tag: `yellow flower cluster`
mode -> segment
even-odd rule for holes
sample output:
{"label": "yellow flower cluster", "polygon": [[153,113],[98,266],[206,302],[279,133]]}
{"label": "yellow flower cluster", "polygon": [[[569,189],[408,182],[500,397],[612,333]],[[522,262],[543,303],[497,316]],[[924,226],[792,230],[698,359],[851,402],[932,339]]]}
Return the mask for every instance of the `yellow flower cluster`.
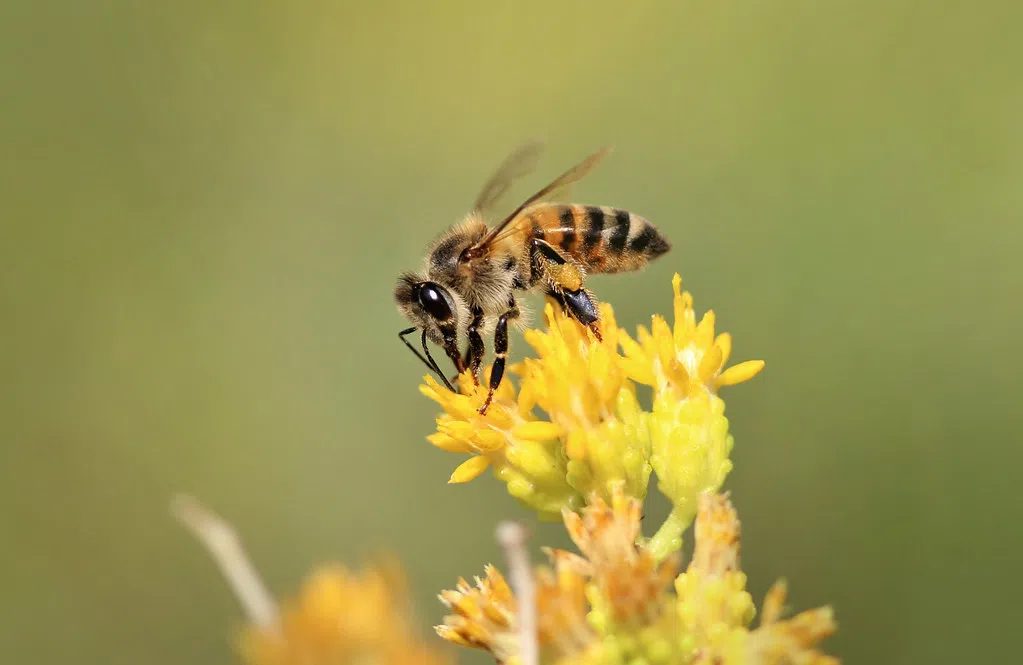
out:
{"label": "yellow flower cluster", "polygon": [[244,661],[250,665],[342,665],[353,663],[372,665],[443,665],[448,662],[439,651],[424,644],[414,626],[407,602],[407,592],[400,567],[385,562],[360,572],[352,571],[341,565],[322,567],[309,577],[296,598],[283,604],[278,622],[269,626],[250,625],[241,635],[239,649]]}
{"label": "yellow flower cluster", "polygon": [[[489,651],[503,665],[626,665],[749,665],[829,665],[838,662],[815,649],[836,628],[829,607],[780,620],[785,588],[777,584],[765,600],[760,627],[750,627],[756,612],[739,560],[739,522],[730,500],[719,491],[731,466],[732,439],[718,389],[749,380],[763,369],[763,361],[748,361],[726,368],[733,344],[728,334],[716,334],[713,311],[697,320],[691,295],[681,290],[680,276],[673,279],[674,322],[655,315],[649,328],[640,327],[634,338],[617,326],[611,306],[602,305],[602,340],[549,304],[545,310],[546,330],[525,333],[536,354],[515,368],[519,389],[506,380],[487,415],[477,413],[486,392],[464,379],[460,395],[443,389],[428,378],[423,392],[442,406],[437,433],[428,438],[440,448],[472,455],[452,476],[451,482],[466,482],[492,466],[514,496],[544,517],[560,516],[580,554],[548,549],[550,564],[535,569],[535,608],[522,607],[502,575],[490,565],[474,587],[464,580],[440,596],[451,612],[436,632],[452,643]],[[669,517],[650,540],[641,534],[641,516],[650,472],[656,473],[659,489],[673,504]],[[527,616],[535,618],[540,659],[526,657],[521,630]],[[679,574],[681,535],[694,520],[694,553],[689,565]],[[636,397],[639,384],[651,387],[651,407],[645,410]]]}
{"label": "yellow flower cluster", "polygon": [[269,593],[249,559],[231,525],[191,497],[180,496],[172,503],[172,512],[206,549],[220,569],[245,611],[249,622],[237,640],[238,651],[247,665],[448,665],[449,660],[442,652],[421,641],[407,598],[408,594],[402,569],[396,560],[383,558],[359,573],[339,564],[320,567],[307,579],[296,598],[278,604]]}
{"label": "yellow flower cluster", "polygon": [[[766,597],[760,627],[749,628],[756,611],[739,567],[739,521],[726,495],[704,493],[698,502],[694,555],[686,571],[676,577],[677,556],[658,564],[640,535],[640,500],[625,495],[622,485],[615,487],[610,504],[595,494],[579,514],[564,510],[565,527],[583,555],[549,549],[550,565],[537,568],[536,614],[542,662],[558,665],[783,665],[835,665],[837,660],[818,651],[816,645],[836,630],[830,608],[815,609],[781,621],[785,587],[777,584]],[[485,579],[477,579],[475,588],[461,579],[456,590],[443,592],[441,598],[453,612],[436,630],[441,637],[457,644],[489,651],[503,665],[522,665],[516,618],[521,609],[501,573],[487,566]]]}
{"label": "yellow flower cluster", "polygon": [[[749,361],[725,369],[732,347],[730,335],[715,333],[712,311],[697,321],[692,299],[674,276],[674,322],[656,316],[633,337],[617,326],[611,305],[602,305],[601,339],[549,304],[545,311],[546,330],[525,333],[536,355],[512,368],[519,381],[504,380],[485,415],[478,413],[487,392],[465,375],[456,394],[428,377],[421,391],[444,408],[429,442],[443,450],[470,455],[452,474],[449,483],[467,482],[491,467],[513,496],[545,519],[561,520],[579,553],[547,548],[548,564],[531,569],[521,530],[500,530],[509,558],[510,582],[492,565],[472,584],[463,579],[439,597],[449,611],[436,633],[451,644],[488,651],[502,665],[838,665],[816,647],[837,629],[829,606],[782,619],[786,585],[778,582],[763,601],[759,626],[753,627],[756,610],[740,565],[740,524],[734,507],[720,489],[731,466],[732,439],[718,389],[751,379],[763,368],[763,361]],[[340,566],[324,567],[310,577],[296,598],[279,607],[262,585],[228,525],[193,500],[178,501],[174,512],[212,553],[252,621],[240,639],[240,653],[249,665],[442,665],[446,657],[421,642],[412,626],[400,570],[387,563],[357,573]],[[643,505],[651,472],[656,472],[659,490],[673,503],[669,517],[649,540],[641,532]],[[694,549],[688,565],[681,571],[681,536],[693,523]],[[637,397],[637,386],[648,386],[653,397],[647,410]]]}
{"label": "yellow flower cluster", "polygon": [[[464,376],[459,394],[446,390],[429,376],[420,390],[443,408],[430,442],[444,450],[472,455],[453,472],[449,483],[467,482],[492,467],[512,495],[547,519],[559,519],[563,508],[578,509],[584,497],[595,493],[607,500],[613,485],[623,484],[627,496],[645,499],[651,469],[657,473],[659,490],[671,500],[674,508],[651,548],[658,560],[681,548],[681,533],[691,522],[700,493],[719,489],[731,467],[729,455],[733,444],[718,388],[749,380],[763,368],[763,361],[748,361],[724,370],[732,346],[729,334],[715,335],[713,311],[697,322],[691,295],[680,290],[681,277],[674,275],[674,325],[655,315],[649,330],[640,326],[635,339],[618,327],[610,304],[602,304],[601,340],[550,303],[545,310],[546,331],[528,330],[525,338],[537,354],[511,369],[521,378],[519,390],[506,378],[485,416],[478,413],[487,391]],[[636,396],[637,383],[653,387],[653,408],[645,411]]]}

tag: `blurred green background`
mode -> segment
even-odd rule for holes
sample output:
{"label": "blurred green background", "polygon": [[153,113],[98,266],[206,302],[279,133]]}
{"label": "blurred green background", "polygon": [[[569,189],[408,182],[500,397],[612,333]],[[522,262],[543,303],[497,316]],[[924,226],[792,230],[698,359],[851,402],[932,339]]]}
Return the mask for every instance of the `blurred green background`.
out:
{"label": "blurred green background", "polygon": [[[649,218],[671,238],[675,250],[644,273],[591,281],[629,327],[670,309],[670,275],[680,270],[700,309],[715,308],[721,329],[734,333],[736,359],[766,358],[766,373],[726,394],[737,443],[729,486],[744,522],[744,563],[757,599],[778,575],[789,578],[796,609],[834,602],[841,629],[828,648],[850,663],[944,663],[1008,661],[1019,657],[1021,528],[1020,355],[1023,219],[1023,8],[1009,1],[925,3],[905,0],[639,3],[53,2],[0,3],[0,196],[3,336],[0,422],[0,661],[14,663],[226,663],[233,659],[227,639],[240,614],[205,554],[166,514],[175,491],[191,491],[235,522],[274,591],[291,592],[314,563],[391,549],[406,560],[425,627],[442,615],[433,593],[499,556],[491,535],[497,520],[524,515],[489,474],[465,487],[444,485],[458,458],[426,444],[435,409],[415,391],[423,368],[399,345],[391,289],[397,272],[418,266],[426,242],[467,210],[485,176],[523,138],[542,136],[550,146],[537,175],[516,191],[522,195],[606,142],[615,154],[572,192],[578,201],[625,206]],[[535,542],[565,544],[559,527],[541,526]]]}

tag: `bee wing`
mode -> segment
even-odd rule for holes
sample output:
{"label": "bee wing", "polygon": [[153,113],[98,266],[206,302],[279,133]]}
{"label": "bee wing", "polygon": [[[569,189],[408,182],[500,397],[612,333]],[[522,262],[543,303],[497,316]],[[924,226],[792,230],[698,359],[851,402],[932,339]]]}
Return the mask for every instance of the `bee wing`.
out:
{"label": "bee wing", "polygon": [[524,210],[534,203],[580,180],[604,159],[612,150],[612,146],[608,146],[589,156],[581,162],[565,172],[549,184],[534,194],[521,204],[509,215],[497,225],[472,249],[477,252],[481,251],[500,238],[516,230],[516,224],[524,218],[519,216]]}
{"label": "bee wing", "polygon": [[535,168],[543,149],[543,143],[538,138],[521,145],[504,160],[487,182],[483,186],[474,205],[473,210],[483,213],[492,208],[506,192],[514,181],[528,174]]}

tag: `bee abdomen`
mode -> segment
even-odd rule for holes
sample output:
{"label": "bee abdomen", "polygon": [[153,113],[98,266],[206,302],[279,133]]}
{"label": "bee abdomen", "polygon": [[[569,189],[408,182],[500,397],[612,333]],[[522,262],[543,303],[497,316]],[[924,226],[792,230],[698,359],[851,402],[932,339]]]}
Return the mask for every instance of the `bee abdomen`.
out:
{"label": "bee abdomen", "polygon": [[544,237],[552,244],[561,248],[593,272],[619,272],[639,269],[649,261],[667,252],[671,245],[652,224],[642,217],[624,210],[605,207],[576,205],[556,205],[544,218]]}

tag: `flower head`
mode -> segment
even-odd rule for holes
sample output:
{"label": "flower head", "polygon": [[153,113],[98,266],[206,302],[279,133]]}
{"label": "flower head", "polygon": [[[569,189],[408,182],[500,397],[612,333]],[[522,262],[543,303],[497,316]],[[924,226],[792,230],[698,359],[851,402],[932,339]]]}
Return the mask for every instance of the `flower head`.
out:
{"label": "flower head", "polygon": [[626,356],[625,365],[630,376],[639,383],[653,386],[658,394],[673,388],[685,396],[702,391],[716,393],[718,388],[748,381],[765,367],[762,360],[747,361],[724,370],[732,349],[731,335],[725,333],[715,336],[715,314],[710,310],[697,322],[691,293],[681,291],[681,278],[677,273],[672,280],[673,292],[674,325],[670,327],[662,317],[654,315],[650,331],[640,326],[637,341],[624,334],[621,340]]}
{"label": "flower head", "polygon": [[438,636],[461,646],[486,650],[493,654],[497,662],[506,663],[518,654],[515,599],[503,575],[492,566],[486,566],[484,578],[477,577],[473,586],[463,579],[459,580],[456,589],[441,592],[440,599],[453,613],[445,617],[443,624],[435,627]]}
{"label": "flower head", "polygon": [[506,483],[509,493],[547,519],[557,519],[562,507],[581,505],[581,496],[567,481],[568,461],[563,451],[556,443],[565,433],[557,424],[537,419],[532,413],[533,405],[525,393],[517,396],[512,382],[507,379],[500,385],[486,414],[480,414],[479,409],[486,398],[486,381],[476,386],[468,373],[459,379],[460,393],[449,391],[427,375],[421,392],[441,405],[444,411],[437,419],[437,431],[427,438],[434,445],[449,452],[466,453],[473,455],[456,468],[449,480],[450,484],[468,482],[492,467],[499,478]]}
{"label": "flower head", "polygon": [[752,619],[755,611],[752,599],[745,589],[746,579],[740,568],[740,525],[734,509],[726,496],[707,493],[701,496],[694,529],[695,539],[693,557],[685,572],[676,579],[675,586],[678,597],[678,611],[685,634],[699,654],[735,657],[730,653],[743,642],[747,634],[746,627]]}
{"label": "flower head", "polygon": [[[601,305],[600,338],[552,303],[545,307],[546,330],[528,330],[524,337],[536,353],[511,370],[520,377],[518,390],[510,377],[503,381],[487,414],[478,414],[487,392],[464,374],[458,394],[445,389],[428,376],[421,391],[444,408],[430,441],[443,450],[471,455],[451,476],[450,482],[468,482],[491,466],[515,497],[548,519],[556,518],[564,507],[575,511],[591,493],[610,500],[613,487],[622,486],[627,496],[645,499],[651,469],[658,473],[659,487],[676,505],[670,526],[655,543],[659,558],[680,547],[680,532],[691,521],[700,492],[718,490],[729,470],[732,441],[717,388],[748,379],[764,366],[759,360],[723,370],[732,346],[728,334],[715,335],[712,311],[697,324],[690,294],[680,292],[680,277],[674,279],[675,328],[656,315],[650,332],[640,327],[636,341],[618,326],[611,305]],[[644,409],[636,395],[636,383],[654,386],[654,400],[651,410]]]}
{"label": "flower head", "polygon": [[599,339],[562,310],[549,302],[545,309],[546,331],[532,330],[526,332],[526,339],[537,353],[537,358],[527,358],[517,372],[522,376],[520,396],[524,396],[527,404],[535,403],[564,433],[558,443],[567,458],[567,479],[570,485],[584,496],[594,492],[609,498],[612,486],[624,484],[630,496],[644,497],[650,472],[648,435],[645,415],[636,399],[635,387],[622,366],[618,346],[620,332],[611,305],[601,305],[601,335]]}
{"label": "flower head", "polygon": [[616,486],[610,505],[597,495],[592,495],[590,504],[583,509],[581,515],[565,510],[564,520],[567,531],[585,559],[580,558],[579,568],[592,578],[609,612],[611,620],[620,623],[650,622],[660,610],[659,600],[663,599],[676,573],[676,562],[672,559],[659,563],[639,540],[642,503],[637,499],[625,495],[621,486]]}
{"label": "flower head", "polygon": [[748,642],[748,662],[763,665],[839,665],[839,660],[816,649],[817,644],[833,634],[836,629],[832,608],[828,606],[805,611],[787,620],[779,620],[787,593],[785,582],[778,582],[769,590],[763,604],[760,626],[751,633]]}
{"label": "flower head", "polygon": [[439,652],[423,643],[414,629],[406,599],[408,593],[400,570],[393,564],[387,563],[356,572],[338,564],[321,567],[308,578],[296,598],[287,601],[281,606],[280,618],[276,625],[266,626],[251,624],[243,631],[239,643],[240,652],[248,665],[341,665],[349,663],[371,663],[383,665],[440,665],[447,662]]}
{"label": "flower head", "polygon": [[359,572],[338,564],[320,567],[309,576],[296,597],[278,604],[269,593],[244,551],[230,524],[192,498],[182,495],[173,502],[173,513],[206,548],[220,568],[242,605],[249,619],[237,642],[239,653],[248,665],[444,665],[450,662],[441,652],[422,642],[414,623],[402,569],[394,559],[385,558]]}
{"label": "flower head", "polygon": [[653,548],[656,552],[675,551],[681,546],[681,532],[692,520],[701,493],[718,491],[732,467],[730,455],[734,442],[729,430],[724,401],[718,395],[719,388],[749,380],[764,368],[764,361],[748,361],[724,370],[732,348],[731,336],[725,333],[715,336],[715,315],[710,310],[697,322],[691,293],[681,291],[681,277],[676,274],[672,280],[674,320],[672,327],[660,316],[653,316],[650,332],[640,326],[636,341],[626,334],[620,336],[624,353],[623,364],[635,380],[654,387],[654,401],[649,420],[651,448],[650,462],[658,478],[658,489],[672,501],[674,508],[667,524],[656,536]]}

